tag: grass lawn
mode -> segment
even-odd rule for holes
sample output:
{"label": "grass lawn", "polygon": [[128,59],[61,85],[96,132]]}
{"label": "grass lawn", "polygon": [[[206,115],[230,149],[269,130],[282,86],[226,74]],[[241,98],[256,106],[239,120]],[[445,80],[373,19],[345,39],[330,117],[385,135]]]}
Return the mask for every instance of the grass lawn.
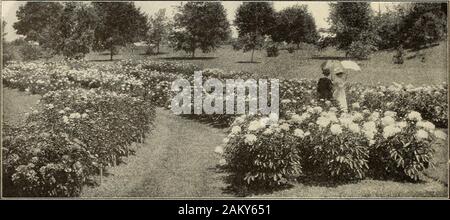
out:
{"label": "grass lawn", "polygon": [[275,192],[270,194],[259,195],[255,197],[280,198],[321,198],[325,197],[338,198],[346,198],[350,197],[355,198],[368,197],[372,198],[379,197],[400,197],[404,198],[423,197],[448,197],[447,193],[448,187],[433,180],[429,180],[422,183],[403,183],[399,182],[374,180],[367,179],[360,182],[341,185],[333,187],[325,186],[317,186],[298,184],[289,189]]}
{"label": "grass lawn", "polygon": [[[250,63],[250,52],[235,51],[229,46],[224,46],[216,51],[211,53],[205,54],[197,51],[195,58],[191,58],[183,52],[175,52],[170,48],[161,48],[162,54],[155,56],[144,55],[145,48],[140,48],[133,51],[123,49],[119,55],[114,56],[114,60],[127,59],[145,59],[187,62],[196,64],[203,68],[217,68],[232,71],[247,71],[255,73],[268,78],[317,78],[321,76],[320,64],[328,59],[344,59],[343,53],[332,49],[328,49],[324,51],[319,51],[311,46],[305,45],[299,50],[291,54],[285,50],[281,50],[279,57],[267,57],[264,50],[255,52],[255,63]],[[445,42],[441,42],[438,46],[433,47],[423,50],[426,55],[426,62],[421,62],[420,58],[415,58],[416,52],[409,51],[405,57],[405,63],[402,65],[392,64],[393,51],[383,51],[373,54],[369,60],[363,61],[358,61],[362,67],[362,71],[352,76],[349,80],[366,84],[375,84],[379,82],[386,84],[390,84],[393,82],[402,82],[415,85],[443,83],[448,81],[448,75],[446,69],[446,55],[447,47]],[[106,51],[105,53],[94,53],[90,54],[85,58],[97,62],[108,62],[109,55]]]}
{"label": "grass lawn", "polygon": [[3,102],[1,103],[3,108],[3,123],[10,125],[21,124],[25,122],[26,117],[26,113],[30,113],[31,107],[35,107],[40,99],[40,95],[31,95],[24,92],[20,92],[19,90],[15,89],[14,90],[6,88],[3,88],[2,92],[3,98]]}

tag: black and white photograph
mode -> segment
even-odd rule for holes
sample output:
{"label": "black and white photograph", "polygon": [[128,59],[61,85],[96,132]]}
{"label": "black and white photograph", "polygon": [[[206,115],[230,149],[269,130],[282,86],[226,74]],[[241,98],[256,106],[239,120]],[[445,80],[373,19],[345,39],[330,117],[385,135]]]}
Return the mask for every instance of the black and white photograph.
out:
{"label": "black and white photograph", "polygon": [[[1,49],[1,199],[22,199],[210,199],[241,200],[254,199],[430,199],[443,200],[449,198],[448,92],[448,1],[399,2],[343,1],[1,1]],[[270,206],[262,206],[257,209],[264,213],[270,212]]]}

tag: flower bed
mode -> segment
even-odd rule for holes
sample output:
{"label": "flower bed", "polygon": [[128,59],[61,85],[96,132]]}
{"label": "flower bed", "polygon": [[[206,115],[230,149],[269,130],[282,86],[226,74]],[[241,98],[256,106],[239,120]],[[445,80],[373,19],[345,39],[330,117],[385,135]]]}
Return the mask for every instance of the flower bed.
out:
{"label": "flower bed", "polygon": [[315,102],[300,109],[287,112],[286,116],[277,122],[268,117],[260,116],[247,117],[243,116],[235,119],[228,136],[224,141],[224,146],[220,146],[215,150],[224,157],[226,166],[241,182],[251,187],[258,187],[262,185],[270,187],[280,186],[293,181],[299,181],[313,177],[318,177],[323,180],[344,182],[363,179],[369,176],[415,181],[421,179],[423,170],[432,165],[433,151],[431,145],[438,139],[446,139],[446,134],[436,129],[432,123],[422,119],[420,113],[411,110],[405,117],[398,117],[396,112],[389,111],[381,112],[365,110],[360,111],[355,109],[350,113],[341,113],[328,102]]}
{"label": "flower bed", "polygon": [[41,100],[39,110],[35,110],[28,118],[25,126],[20,128],[8,128],[4,130],[3,139],[3,172],[4,196],[77,196],[80,192],[82,185],[91,181],[90,177],[98,173],[103,167],[120,163],[122,157],[133,153],[130,145],[134,142],[141,142],[150,128],[155,115],[154,106],[149,102],[137,97],[98,90],[72,89],[74,90],[62,90],[46,93]]}
{"label": "flower bed", "polygon": [[[354,181],[370,177],[420,180],[423,170],[432,165],[432,144],[436,139],[445,138],[446,134],[439,131],[434,127],[447,127],[447,85],[416,87],[395,84],[389,87],[349,84],[347,96],[352,112],[348,114],[341,113],[334,107],[334,103],[316,100],[316,80],[280,80],[280,120],[275,122],[274,117],[257,115],[253,116],[243,116],[224,114],[192,114],[184,116],[215,125],[230,127],[230,135],[217,150],[223,157],[222,161],[235,175],[239,183],[251,186],[265,186],[274,187],[306,178],[315,177],[335,181]],[[200,69],[194,65],[151,61],[123,61],[108,65],[102,65],[79,62],[73,63],[13,63],[4,70],[3,81],[5,86],[44,95],[41,108],[37,113],[31,115],[25,128],[5,128],[4,149],[4,173],[8,174],[4,184],[15,185],[13,195],[52,196],[64,196],[77,195],[82,184],[89,182],[89,176],[98,172],[99,168],[121,161],[119,157],[129,155],[131,142],[140,141],[154,118],[154,106],[170,108],[171,97],[176,93],[171,90],[171,83],[178,78],[185,78],[192,84],[194,71]],[[203,71],[203,80],[215,78],[224,82],[228,79],[254,79],[253,74],[242,72],[226,72],[215,68]],[[204,96],[211,91],[203,91]]]}

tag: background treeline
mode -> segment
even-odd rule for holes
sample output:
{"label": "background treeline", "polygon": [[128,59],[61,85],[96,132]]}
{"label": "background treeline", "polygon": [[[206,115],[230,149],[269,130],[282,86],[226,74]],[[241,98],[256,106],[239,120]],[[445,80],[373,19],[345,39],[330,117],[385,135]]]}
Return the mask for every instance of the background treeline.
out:
{"label": "background treeline", "polygon": [[[304,43],[316,45],[320,49],[332,46],[344,51],[348,57],[364,59],[376,50],[397,49],[412,49],[417,50],[432,45],[446,37],[447,3],[400,3],[386,12],[373,11],[369,2],[346,2],[330,3],[330,14],[328,20],[331,27],[327,30],[317,30],[314,18],[306,6],[297,5],[275,12],[272,2],[244,2],[237,10],[233,24],[237,31],[237,38],[231,38],[231,25],[226,16],[226,10],[220,2],[189,2],[181,4],[172,20],[166,16],[165,10],[161,10],[152,16],[147,15],[131,2],[28,2],[19,8],[17,12],[18,22],[12,24],[18,35],[26,36],[7,43],[4,38],[6,33],[2,32],[3,46],[3,62],[14,59],[29,60],[52,56],[57,54],[65,57],[79,59],[92,51],[109,51],[111,61],[121,46],[126,46],[132,43],[141,42],[148,47],[147,53],[159,54],[161,45],[167,45],[176,50],[182,50],[194,56],[196,51],[208,52],[213,51],[224,44],[231,44],[235,50],[251,51],[251,61],[255,50],[266,49],[268,56],[278,56],[278,49],[287,49],[290,53],[300,48],[300,44]],[[2,25],[7,25],[3,20]]]}

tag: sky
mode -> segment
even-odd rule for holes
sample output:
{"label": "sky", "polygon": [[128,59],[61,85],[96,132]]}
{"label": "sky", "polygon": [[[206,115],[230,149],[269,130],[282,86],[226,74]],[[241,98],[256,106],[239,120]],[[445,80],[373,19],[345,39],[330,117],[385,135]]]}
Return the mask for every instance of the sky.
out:
{"label": "sky", "polygon": [[[315,20],[317,28],[328,28],[329,26],[327,19],[329,12],[328,2],[283,1],[274,2],[274,10],[279,11],[290,6],[298,4],[303,5],[307,5]],[[19,6],[25,4],[25,2],[13,1],[2,1],[2,17],[7,23],[5,30],[6,34],[6,40],[9,41],[19,38],[12,26],[13,23],[17,21],[16,12],[18,10]],[[182,1],[136,1],[135,5],[141,8],[141,10],[149,15],[153,15],[160,9],[165,8],[167,17],[172,17],[176,12],[175,6],[179,6]],[[227,12],[227,16],[231,24],[234,19],[234,16],[237,9],[242,2],[243,1],[224,1],[222,3]],[[374,10],[378,11],[379,5],[382,12],[396,3],[383,2],[383,3],[372,2],[371,5]]]}

